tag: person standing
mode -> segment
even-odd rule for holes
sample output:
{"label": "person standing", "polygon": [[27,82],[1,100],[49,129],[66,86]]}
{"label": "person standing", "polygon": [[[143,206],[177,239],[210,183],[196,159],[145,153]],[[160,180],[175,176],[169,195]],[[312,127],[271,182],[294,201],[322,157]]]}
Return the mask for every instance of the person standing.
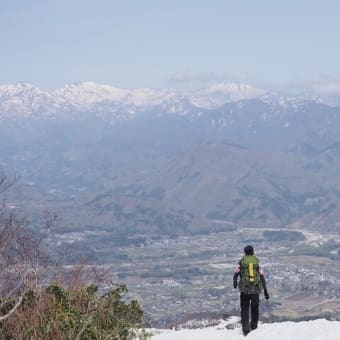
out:
{"label": "person standing", "polygon": [[[239,287],[240,293],[241,318],[242,330],[245,336],[252,330],[257,328],[259,316],[259,296],[263,288],[265,299],[269,300],[269,295],[267,290],[266,283],[263,272],[259,265],[259,261],[254,254],[254,249],[251,245],[247,245],[244,249],[244,255],[236,267],[233,278],[233,282],[234,288]],[[249,309],[251,309],[251,319],[249,323]]]}

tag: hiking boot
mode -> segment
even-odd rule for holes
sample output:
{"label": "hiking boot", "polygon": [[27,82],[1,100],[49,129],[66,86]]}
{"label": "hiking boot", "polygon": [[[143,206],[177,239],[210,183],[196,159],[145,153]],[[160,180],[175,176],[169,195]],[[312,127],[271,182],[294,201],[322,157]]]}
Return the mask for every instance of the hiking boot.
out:
{"label": "hiking boot", "polygon": [[246,336],[249,334],[250,330],[243,330],[243,335]]}

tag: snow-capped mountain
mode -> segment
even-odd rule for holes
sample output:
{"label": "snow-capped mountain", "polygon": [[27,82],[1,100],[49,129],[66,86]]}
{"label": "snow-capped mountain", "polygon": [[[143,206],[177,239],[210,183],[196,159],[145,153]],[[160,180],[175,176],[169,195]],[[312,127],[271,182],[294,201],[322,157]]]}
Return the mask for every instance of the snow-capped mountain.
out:
{"label": "snow-capped mountain", "polygon": [[188,93],[182,93],[173,89],[151,89],[147,88],[135,89],[123,89],[107,85],[103,85],[92,82],[71,83],[51,92],[45,92],[31,84],[23,82],[12,85],[0,85],[0,118],[36,116],[53,116],[62,112],[69,112],[110,113],[124,112],[126,120],[138,111],[153,108],[166,113],[192,116],[193,110],[215,109],[229,103],[259,98],[265,102],[277,105],[296,105],[297,99],[284,97],[270,92],[264,89],[253,87],[247,84],[225,83],[217,84],[208,88]]}
{"label": "snow-capped mountain", "polygon": [[118,88],[108,85],[103,85],[92,82],[84,82],[82,83],[72,83],[65,86],[52,92],[51,95],[56,98],[62,103],[67,103],[74,106],[75,108],[84,110],[90,105],[106,102],[118,103],[133,107],[140,107],[155,106],[163,104],[166,102],[170,102],[180,96],[174,89],[164,90],[147,89],[149,88],[131,90]]}
{"label": "snow-capped mountain", "polygon": [[21,82],[14,85],[0,85],[0,118],[4,118],[18,115],[19,116],[31,116],[39,112],[43,113],[48,112],[52,113],[58,111],[58,106],[54,96],[50,93],[41,91],[40,89],[27,82]]}
{"label": "snow-capped mountain", "polygon": [[48,116],[63,112],[84,112],[97,113],[122,111],[131,116],[138,110],[142,110],[146,108],[157,108],[169,113],[177,113],[182,114],[186,112],[192,105],[188,97],[173,89],[154,89],[144,88],[131,90],[118,88],[108,85],[103,85],[92,82],[71,83],[51,92],[45,92],[31,84],[24,82],[20,83],[0,86],[0,118],[36,116]]}
{"label": "snow-capped mountain", "polygon": [[250,99],[258,97],[268,92],[268,90],[251,86],[247,84],[233,83],[219,83],[204,89],[199,90],[189,94],[190,99],[193,105],[204,108],[210,109],[217,108],[223,105],[228,102],[234,102],[242,100]]}
{"label": "snow-capped mountain", "polygon": [[321,99],[313,100],[305,96],[298,97],[288,96],[245,84],[231,83],[222,83],[192,92],[183,92],[173,89],[152,89],[148,88],[134,89],[125,89],[89,82],[71,83],[50,92],[43,91],[33,85],[26,82],[0,86],[0,120],[16,120],[20,118],[42,118],[73,117],[78,114],[101,118],[111,124],[120,121],[126,121],[145,113],[152,114],[158,116],[169,114],[186,117],[190,121],[205,120],[205,122],[214,126],[223,127],[229,124],[235,124],[235,120],[246,126],[257,126],[256,121],[261,123],[280,119],[277,125],[287,127],[293,124],[292,120],[297,120],[300,116],[288,116],[297,112],[320,111],[320,105],[327,107]]}

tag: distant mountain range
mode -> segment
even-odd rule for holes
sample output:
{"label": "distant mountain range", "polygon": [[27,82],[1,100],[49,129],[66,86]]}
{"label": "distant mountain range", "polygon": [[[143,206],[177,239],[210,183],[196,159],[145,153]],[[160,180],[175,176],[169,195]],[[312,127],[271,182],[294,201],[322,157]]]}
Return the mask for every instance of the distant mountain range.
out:
{"label": "distant mountain range", "polygon": [[7,174],[20,173],[23,178],[9,198],[13,205],[23,204],[32,214],[45,206],[61,212],[64,231],[101,229],[112,232],[113,238],[123,240],[128,235],[175,235],[215,231],[244,226],[290,227],[299,225],[330,230],[340,224],[340,108],[302,97],[287,97],[244,84],[220,84],[194,92],[182,93],[172,89],[158,90],[145,89],[127,90],[87,82],[69,85],[51,92],[45,92],[27,83],[0,86],[0,141],[1,147],[0,167]]}
{"label": "distant mountain range", "polygon": [[[265,103],[287,107],[299,106],[311,96],[289,97],[275,93],[265,89],[238,83],[220,83],[207,88],[189,92],[182,92],[172,89],[150,89],[146,88],[129,90],[117,88],[109,85],[103,85],[92,82],[72,83],[51,92],[45,92],[27,82],[21,82],[16,84],[6,85],[0,85],[0,119],[11,118],[18,116],[41,116],[50,117],[63,112],[93,112],[97,113],[110,111],[114,113],[122,109],[126,115],[120,114],[120,119],[130,119],[136,112],[152,108],[161,109],[169,113],[185,114],[191,115],[191,110],[208,109],[216,109],[228,103],[243,101],[256,98]],[[313,101],[327,104],[327,99],[313,97]]]}

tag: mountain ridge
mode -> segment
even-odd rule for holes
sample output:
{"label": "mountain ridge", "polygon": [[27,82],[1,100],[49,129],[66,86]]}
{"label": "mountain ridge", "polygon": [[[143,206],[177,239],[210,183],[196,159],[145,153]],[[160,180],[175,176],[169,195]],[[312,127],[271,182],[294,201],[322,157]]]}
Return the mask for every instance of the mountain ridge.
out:
{"label": "mountain ridge", "polygon": [[73,112],[71,111],[87,112],[123,109],[132,116],[136,111],[150,108],[161,109],[170,113],[175,113],[184,115],[190,114],[190,110],[212,110],[220,108],[229,103],[243,102],[249,100],[258,99],[271,105],[286,107],[294,107],[306,101],[306,97],[300,96],[296,97],[287,96],[264,89],[241,83],[219,83],[206,88],[188,92],[183,92],[173,89],[153,89],[149,88],[131,89],[125,89],[103,84],[88,81],[86,82],[70,83],[52,91],[43,91],[37,87],[27,82],[5,85],[0,85],[0,118],[9,118],[18,115],[24,116],[55,115],[60,111]]}

